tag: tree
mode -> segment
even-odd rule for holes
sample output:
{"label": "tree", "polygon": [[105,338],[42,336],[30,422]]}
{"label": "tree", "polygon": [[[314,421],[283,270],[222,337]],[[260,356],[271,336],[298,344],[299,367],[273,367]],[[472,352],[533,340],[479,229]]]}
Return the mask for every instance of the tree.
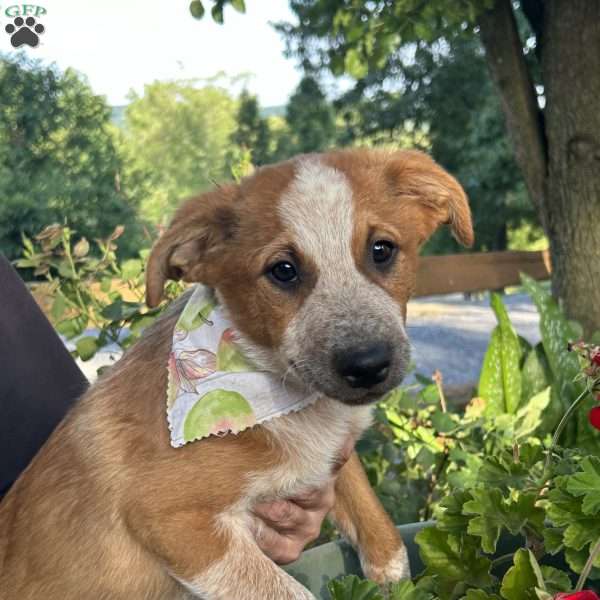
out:
{"label": "tree", "polygon": [[259,105],[256,96],[252,96],[244,89],[241,94],[239,100],[239,107],[237,113],[237,127],[232,136],[232,142],[242,149],[249,150],[252,163],[256,166],[260,166],[269,162],[270,154],[271,137],[267,119],[261,118]]}
{"label": "tree", "polygon": [[335,134],[335,121],[333,109],[327,100],[318,83],[313,77],[305,75],[290,98],[286,108],[286,120],[293,139],[293,144],[295,151],[304,153],[324,150],[332,144]]}
{"label": "tree", "polygon": [[478,36],[485,50],[488,66],[500,98],[512,145],[530,197],[550,242],[553,267],[553,293],[563,301],[568,315],[580,321],[588,333],[600,329],[600,312],[596,306],[600,291],[600,112],[600,3],[596,0],[523,0],[519,3],[508,0],[432,0],[428,2],[383,0],[376,2],[349,2],[345,0],[291,0],[291,7],[298,18],[298,24],[281,26],[293,49],[300,54],[305,64],[328,68],[335,74],[348,73],[360,82],[381,71],[391,79],[403,70],[398,66],[409,60],[410,49],[424,42],[431,43],[459,34]]}
{"label": "tree", "polygon": [[[343,143],[370,142],[396,145],[409,143],[428,151],[462,182],[469,196],[477,235],[474,250],[503,250],[507,248],[509,231],[536,221],[534,209],[528,201],[522,177],[514,161],[514,155],[505,131],[504,121],[499,101],[488,76],[483,51],[477,38],[458,35],[445,41],[443,48],[436,44],[421,44],[412,51],[412,59],[402,66],[402,88],[398,90],[384,88],[386,75],[383,71],[370,77],[367,91],[361,85],[350,90],[336,101],[337,110],[343,115],[346,125],[342,133]],[[462,250],[446,230],[442,229],[427,244],[424,253],[458,252]]]}
{"label": "tree", "polygon": [[[0,58],[0,250],[10,258],[16,258],[20,253],[22,232],[31,237],[49,223],[65,221],[81,235],[91,238],[108,236],[117,224],[135,225],[135,204],[119,182],[119,175],[122,165],[114,145],[110,127],[110,111],[103,98],[94,95],[88,85],[77,73],[69,69],[62,73],[56,67],[48,67],[21,56]],[[128,236],[130,252],[135,244],[135,237]]]}
{"label": "tree", "polygon": [[227,154],[231,144],[230,140],[235,129],[235,102],[229,94],[213,82],[203,83],[202,87],[194,79],[166,82],[156,82],[146,85],[142,97],[132,93],[131,101],[125,112],[125,125],[123,131],[122,148],[127,157],[127,178],[135,180],[144,190],[146,195],[141,204],[141,210],[144,217],[156,224],[165,223],[182,199],[207,189],[217,181],[232,177],[227,168]]}

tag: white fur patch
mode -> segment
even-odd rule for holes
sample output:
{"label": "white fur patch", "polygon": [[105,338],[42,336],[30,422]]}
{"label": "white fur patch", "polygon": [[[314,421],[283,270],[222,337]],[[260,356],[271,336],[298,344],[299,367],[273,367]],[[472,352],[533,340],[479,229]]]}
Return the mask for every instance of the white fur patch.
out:
{"label": "white fur patch", "polygon": [[328,398],[324,397],[314,404],[298,412],[282,416],[262,424],[277,440],[282,450],[281,460],[275,468],[248,475],[248,482],[243,491],[242,500],[222,515],[221,522],[237,528],[242,527],[248,530],[252,528],[250,513],[255,503],[278,498],[289,498],[315,488],[322,488],[332,476],[332,470],[349,436],[358,438],[372,422],[372,406],[349,406]]}
{"label": "white fur patch", "polygon": [[315,600],[314,596],[302,585],[267,558],[255,545],[249,546],[244,543],[234,543],[224,557],[192,581],[179,581],[193,597],[205,600],[255,600],[259,598],[266,600]]}
{"label": "white fur patch", "polygon": [[298,247],[316,263],[320,273],[319,281],[339,280],[353,274],[360,276],[353,260],[351,246],[354,224],[353,192],[349,182],[343,173],[314,159],[306,159],[299,162],[295,179],[280,201],[278,212],[283,223],[293,234]]}
{"label": "white fur patch", "polygon": [[394,582],[411,577],[410,565],[406,548],[403,544],[397,551],[388,564],[382,567],[371,564],[364,560],[364,556],[360,555],[361,566],[366,577],[375,581],[381,584],[386,583]]}

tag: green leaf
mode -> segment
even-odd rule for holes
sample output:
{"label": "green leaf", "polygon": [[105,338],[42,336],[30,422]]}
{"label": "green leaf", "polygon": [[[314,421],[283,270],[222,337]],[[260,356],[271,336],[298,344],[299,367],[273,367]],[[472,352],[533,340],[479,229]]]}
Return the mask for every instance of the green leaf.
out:
{"label": "green leaf", "polygon": [[504,392],[502,380],[502,361],[501,356],[502,334],[499,326],[496,326],[492,332],[489,344],[485,354],[479,381],[478,395],[486,401],[485,414],[488,416],[494,416],[505,412],[505,407]]}
{"label": "green leaf", "polygon": [[223,9],[222,5],[216,4],[211,8],[211,13],[213,20],[217,23],[222,25],[224,22],[223,13]]}
{"label": "green leaf", "polygon": [[72,267],[68,260],[64,259],[59,262],[58,267],[58,273],[61,278],[71,280],[75,279],[76,275],[73,271]]}
{"label": "green leaf", "polygon": [[90,336],[86,336],[81,338],[76,341],[76,349],[78,354],[80,358],[84,361],[90,360],[95,354],[98,349],[97,342],[95,338]]}
{"label": "green leaf", "polygon": [[536,590],[537,580],[531,564],[529,551],[520,548],[516,553],[514,559],[514,565],[508,570],[503,579],[500,591],[501,596],[506,600],[537,600]]}
{"label": "green leaf", "polygon": [[432,414],[431,419],[432,424],[436,431],[443,433],[447,433],[455,429],[458,425],[449,413],[445,413],[441,411],[438,411]]}
{"label": "green leaf", "polygon": [[561,550],[564,546],[563,544],[562,529],[558,528],[546,527],[543,531],[543,535],[544,545],[545,549],[551,554],[555,554]]}
{"label": "green leaf", "polygon": [[426,386],[419,392],[419,396],[422,401],[426,404],[433,405],[439,405],[440,402],[439,391],[435,384],[431,384]]}
{"label": "green leaf", "polygon": [[362,58],[358,50],[354,48],[350,48],[345,55],[344,68],[349,75],[356,79],[361,79],[367,75],[368,71],[368,67],[366,63]]}
{"label": "green leaf", "polygon": [[65,298],[61,292],[57,292],[54,299],[51,309],[51,315],[54,322],[57,322],[63,315],[67,307],[67,303]]}
{"label": "green leaf", "polygon": [[230,2],[233,8],[237,11],[241,13],[245,13],[246,11],[245,1],[243,0],[230,0]]}
{"label": "green leaf", "polygon": [[525,403],[533,396],[547,387],[552,381],[552,374],[541,343],[530,350],[526,355],[522,369],[522,402]]}
{"label": "green leaf", "polygon": [[520,364],[522,353],[522,349],[520,340],[510,321],[508,314],[499,294],[493,293],[491,296],[491,305],[499,324],[502,342],[500,348],[500,354],[502,373],[502,381],[504,396],[505,410],[510,414],[514,414],[517,410],[521,401],[521,381]]}
{"label": "green leaf", "polygon": [[110,277],[103,277],[100,282],[100,288],[102,292],[106,293],[110,292],[112,284],[112,278]]}
{"label": "green leaf", "polygon": [[567,491],[569,476],[555,477],[556,488],[549,492],[546,513],[548,518],[554,526],[564,528],[562,534],[562,540],[567,550],[576,553],[582,551],[590,544],[600,538],[600,519],[595,515],[587,515],[583,513],[582,498],[574,496]]}
{"label": "green leaf", "polygon": [[538,588],[542,591],[547,591],[546,585],[542,571],[537,559],[531,550],[528,550],[530,563],[536,579],[536,589]]}
{"label": "green leaf", "polygon": [[390,600],[430,600],[434,596],[427,591],[416,586],[410,580],[405,580],[391,585],[390,588],[388,598]]}
{"label": "green leaf", "polygon": [[133,319],[130,328],[131,332],[135,335],[140,335],[144,329],[151,325],[157,318],[159,316],[156,314],[145,314]]}
{"label": "green leaf", "polygon": [[87,325],[88,321],[87,315],[79,315],[79,316],[69,319],[64,320],[57,324],[56,327],[57,331],[68,339],[70,339],[82,333]]}
{"label": "green leaf", "polygon": [[600,458],[594,456],[590,456],[583,459],[581,466],[582,472],[575,474],[568,478],[567,486],[567,490],[576,497],[583,496],[582,511],[584,515],[595,515],[600,513]]}
{"label": "green leaf", "polygon": [[485,458],[477,474],[477,482],[493,488],[498,488],[504,491],[511,489],[522,489],[528,480],[529,470],[526,465],[520,463],[515,463],[512,459],[512,451],[511,454],[511,460],[507,461],[498,456]]}
{"label": "green leaf", "polygon": [[515,422],[514,437],[515,441],[520,441],[529,438],[542,424],[543,420],[543,416],[551,400],[551,388],[547,387],[546,389],[540,392],[530,399],[527,404],[518,411],[515,417]]}
{"label": "green leaf", "polygon": [[329,581],[328,588],[330,594],[331,600],[384,600],[383,596],[380,592],[379,587],[373,582],[366,580],[362,580],[354,575],[350,575],[337,580]]}
{"label": "green leaf", "polygon": [[464,595],[464,600],[492,600],[499,599],[499,596],[493,594],[489,594],[481,590],[468,590],[465,596]]}
{"label": "green leaf", "polygon": [[572,381],[579,371],[579,365],[576,356],[568,351],[567,344],[575,338],[567,320],[561,310],[548,292],[537,282],[525,274],[521,274],[522,283],[525,289],[529,294],[537,307],[540,317],[540,328],[544,351],[554,377],[558,380],[565,380]]}
{"label": "green leaf", "polygon": [[519,493],[516,500],[512,497],[504,499],[499,489],[471,489],[472,500],[465,502],[463,509],[464,515],[475,515],[471,519],[467,528],[468,533],[481,538],[482,549],[489,554],[495,552],[498,539],[503,528],[507,529],[511,534],[518,534],[528,522],[537,530],[542,529],[544,513],[542,509],[535,506],[537,494],[533,493]]}
{"label": "green leaf", "polygon": [[123,301],[119,295],[116,300],[102,309],[101,314],[102,316],[110,321],[116,322],[129,319],[137,315],[143,306],[141,303]]}
{"label": "green leaf", "polygon": [[473,498],[470,492],[461,490],[455,490],[440,501],[436,513],[437,527],[450,533],[459,534],[465,532],[467,529],[470,517],[463,514],[463,507],[465,503]]}
{"label": "green leaf", "polygon": [[126,280],[130,280],[135,279],[142,273],[143,267],[141,260],[135,259],[130,259],[121,263],[121,272],[122,278]]}
{"label": "green leaf", "polygon": [[555,593],[570,591],[572,584],[569,575],[564,571],[550,566],[544,565],[541,569],[546,588],[546,590],[552,594],[557,594]]}
{"label": "green leaf", "polygon": [[478,554],[478,541],[468,536],[454,536],[436,527],[427,527],[419,532],[415,538],[418,545],[420,555],[426,567],[426,572],[433,575],[446,582],[454,583],[462,583],[476,587],[485,587],[491,584],[492,580],[490,573],[491,563],[489,559]]}
{"label": "green leaf", "polygon": [[189,9],[192,16],[196,19],[200,19],[204,16],[205,12],[204,6],[200,0],[194,0],[189,4]]}

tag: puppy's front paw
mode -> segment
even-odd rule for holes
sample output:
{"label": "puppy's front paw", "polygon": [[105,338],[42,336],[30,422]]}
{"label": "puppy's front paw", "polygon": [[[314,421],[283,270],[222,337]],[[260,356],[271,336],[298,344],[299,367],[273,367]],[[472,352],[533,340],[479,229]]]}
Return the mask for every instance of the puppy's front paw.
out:
{"label": "puppy's front paw", "polygon": [[374,581],[380,584],[395,582],[403,579],[407,579],[411,577],[410,566],[406,548],[403,544],[387,563],[382,565],[374,564],[364,559],[361,562],[365,577]]}

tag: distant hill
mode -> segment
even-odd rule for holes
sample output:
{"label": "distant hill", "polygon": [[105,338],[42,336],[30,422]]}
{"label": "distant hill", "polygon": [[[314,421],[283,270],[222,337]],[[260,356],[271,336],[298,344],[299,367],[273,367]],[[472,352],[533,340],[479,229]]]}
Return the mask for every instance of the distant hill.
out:
{"label": "distant hill", "polygon": [[[116,126],[120,128],[124,127],[125,117],[125,110],[128,105],[111,106],[111,120]],[[260,117],[266,118],[276,116],[281,117],[285,116],[285,105],[280,105],[278,106],[274,106],[264,107],[260,109]]]}
{"label": "distant hill", "polygon": [[274,116],[278,116],[283,117],[285,116],[285,109],[286,109],[285,105],[280,105],[278,106],[274,106],[264,107],[260,109],[260,117],[266,118]]}

